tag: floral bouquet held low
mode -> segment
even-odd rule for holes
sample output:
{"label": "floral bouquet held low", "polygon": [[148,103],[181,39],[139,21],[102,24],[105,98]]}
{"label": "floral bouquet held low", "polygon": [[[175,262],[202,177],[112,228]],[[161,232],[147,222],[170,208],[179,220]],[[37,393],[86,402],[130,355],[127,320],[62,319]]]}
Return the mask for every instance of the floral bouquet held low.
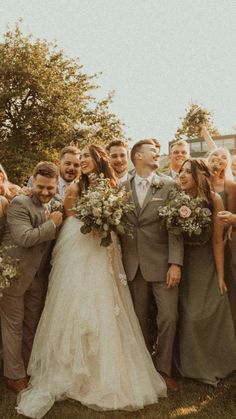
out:
{"label": "floral bouquet held low", "polygon": [[204,231],[210,227],[211,219],[212,214],[209,208],[204,207],[205,200],[199,197],[194,198],[189,196],[183,191],[179,191],[176,189],[170,190],[170,193],[166,205],[158,208],[158,216],[162,221],[162,225],[164,225],[168,231],[170,231],[174,234],[179,234],[186,233],[190,238],[193,234],[199,236]]}
{"label": "floral bouquet held low", "polygon": [[85,194],[83,194],[72,209],[75,213],[76,217],[84,223],[81,227],[81,232],[84,234],[94,231],[101,236],[101,245],[106,247],[110,245],[112,240],[111,237],[111,232],[113,231],[118,234],[131,233],[131,228],[129,224],[123,220],[123,216],[134,209],[134,204],[130,200],[130,193],[126,192],[123,187],[111,187],[108,179],[104,178],[104,176],[100,175],[95,183],[95,184],[89,186]]}
{"label": "floral bouquet held low", "polygon": [[182,118],[182,122],[181,126],[177,131],[175,135],[175,139],[178,140],[183,139],[184,136],[189,139],[193,139],[200,135],[203,125],[207,129],[210,135],[215,135],[219,134],[217,130],[213,124],[213,117],[211,112],[195,103],[192,103],[186,111],[186,117]]}
{"label": "floral bouquet held low", "polygon": [[18,267],[18,260],[12,260],[11,256],[8,255],[7,250],[9,248],[13,246],[1,246],[0,249],[0,298],[2,295],[1,289],[2,290],[9,287],[11,283],[11,279],[12,280],[17,278],[19,274]]}

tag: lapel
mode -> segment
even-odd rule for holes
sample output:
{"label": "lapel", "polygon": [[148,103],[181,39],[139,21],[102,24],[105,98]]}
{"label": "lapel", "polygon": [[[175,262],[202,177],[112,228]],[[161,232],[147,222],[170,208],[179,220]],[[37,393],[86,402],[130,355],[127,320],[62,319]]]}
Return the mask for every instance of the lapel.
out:
{"label": "lapel", "polygon": [[[153,192],[153,188],[152,185],[150,185],[149,190],[148,188],[147,194],[143,203],[143,205],[140,211],[139,215],[141,215],[144,211],[148,204],[153,198],[155,196],[161,193],[162,189],[163,188],[154,188],[155,189]],[[162,179],[161,178],[156,172],[155,177],[156,175],[161,183]]]}
{"label": "lapel", "polygon": [[138,199],[135,187],[134,177],[132,177],[132,180],[131,178],[130,182],[133,198],[133,200],[135,204],[135,208],[134,211],[137,216],[138,216],[141,210],[141,209]]}
{"label": "lapel", "polygon": [[40,219],[41,223],[43,223],[47,220],[46,219],[45,209],[42,204],[39,200],[34,194],[31,198],[32,201],[37,208],[40,214]]}

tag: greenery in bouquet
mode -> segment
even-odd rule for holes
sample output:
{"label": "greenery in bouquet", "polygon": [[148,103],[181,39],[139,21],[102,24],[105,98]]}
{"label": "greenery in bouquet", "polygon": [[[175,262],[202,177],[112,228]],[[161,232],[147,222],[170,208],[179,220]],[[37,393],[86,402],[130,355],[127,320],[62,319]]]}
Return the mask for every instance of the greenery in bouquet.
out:
{"label": "greenery in bouquet", "polygon": [[205,207],[206,203],[204,199],[200,197],[195,198],[191,197],[183,191],[178,191],[176,188],[170,191],[168,198],[165,205],[158,208],[157,216],[158,215],[166,229],[177,235],[184,233],[191,237],[193,235],[200,235],[204,231],[210,227],[211,219],[212,214],[209,208]]}
{"label": "greenery in bouquet", "polygon": [[19,260],[13,260],[11,256],[9,256],[7,250],[12,247],[14,246],[2,246],[4,245],[0,246],[0,297],[1,295],[1,290],[10,286],[11,282],[11,280],[16,279],[17,279],[19,274],[18,265]]}
{"label": "greenery in bouquet", "polygon": [[97,179],[96,182],[89,186],[88,190],[79,198],[76,204],[72,209],[75,213],[76,217],[84,223],[81,227],[81,232],[84,234],[94,231],[101,236],[101,245],[106,247],[110,245],[112,240],[111,235],[112,231],[121,235],[126,233],[131,234],[131,227],[124,219],[124,215],[130,212],[134,209],[134,205],[130,200],[130,193],[126,192],[124,188],[119,186],[113,187],[110,186],[110,181],[101,174]]}
{"label": "greenery in bouquet", "polygon": [[193,139],[200,135],[201,129],[203,125],[208,131],[210,135],[215,135],[219,134],[218,130],[214,127],[213,122],[213,116],[211,112],[195,103],[191,103],[186,110],[186,114],[184,118],[180,118],[182,121],[180,128],[177,129],[175,136],[175,140],[185,139],[183,138]]}

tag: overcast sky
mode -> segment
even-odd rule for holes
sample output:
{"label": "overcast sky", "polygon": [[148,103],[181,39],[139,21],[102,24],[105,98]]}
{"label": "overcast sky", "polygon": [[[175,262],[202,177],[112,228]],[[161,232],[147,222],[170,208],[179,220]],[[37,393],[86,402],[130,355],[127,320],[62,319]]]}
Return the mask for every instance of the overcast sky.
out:
{"label": "overcast sky", "polygon": [[99,97],[105,96],[108,91],[115,90],[115,97],[112,108],[126,125],[126,134],[136,140],[151,136],[159,137],[163,144],[163,151],[167,149],[167,144],[173,137],[188,104],[192,101],[196,101],[214,112],[214,121],[221,134],[230,134],[236,124],[236,0],[0,0],[0,21],[1,35],[6,31],[7,23],[12,28],[17,20],[22,16],[24,32],[50,41],[55,40],[68,57],[79,57],[85,71],[89,73],[102,72],[99,82],[101,86]]}

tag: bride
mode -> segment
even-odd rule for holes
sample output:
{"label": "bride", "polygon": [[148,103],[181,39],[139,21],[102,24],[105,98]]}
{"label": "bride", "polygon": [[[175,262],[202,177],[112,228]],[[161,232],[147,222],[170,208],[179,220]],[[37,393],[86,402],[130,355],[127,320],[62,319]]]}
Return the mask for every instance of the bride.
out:
{"label": "bride", "polygon": [[65,201],[66,219],[53,252],[51,273],[45,307],[37,330],[27,374],[31,376],[28,388],[19,394],[17,413],[34,418],[42,418],[56,401],[68,398],[74,399],[95,410],[111,410],[118,409],[129,410],[142,408],[146,405],[156,403],[159,397],[166,397],[166,387],[162,378],[155,369],[145,343],[133,308],[120,257],[119,245],[114,235],[112,244],[107,248],[100,246],[100,238],[93,233],[84,235],[80,232],[81,222],[74,216],[71,209],[82,192],[86,192],[92,174],[102,174],[109,179],[112,187],[116,182],[106,154],[101,146],[91,145],[82,150],[80,160],[82,175],[80,181],[70,186]]}

